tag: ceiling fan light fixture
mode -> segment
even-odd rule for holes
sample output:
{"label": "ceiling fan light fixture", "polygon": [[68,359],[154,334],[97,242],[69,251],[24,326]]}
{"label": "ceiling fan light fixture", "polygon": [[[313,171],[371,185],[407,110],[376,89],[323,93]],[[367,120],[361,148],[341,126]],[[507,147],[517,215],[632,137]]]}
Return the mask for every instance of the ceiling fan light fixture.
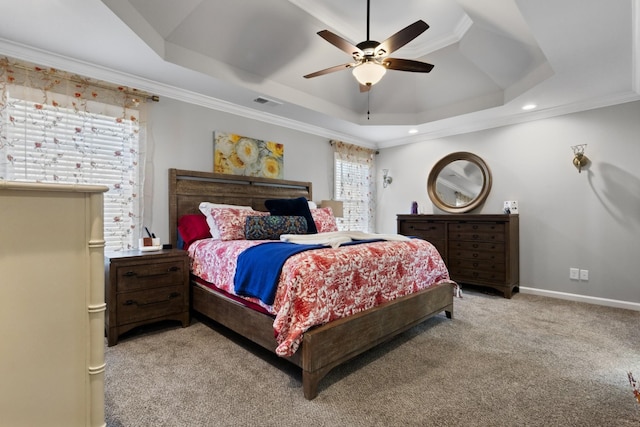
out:
{"label": "ceiling fan light fixture", "polygon": [[359,65],[354,68],[352,72],[357,81],[362,85],[369,86],[374,85],[380,81],[386,72],[386,68],[382,65],[375,62],[370,61],[366,61]]}

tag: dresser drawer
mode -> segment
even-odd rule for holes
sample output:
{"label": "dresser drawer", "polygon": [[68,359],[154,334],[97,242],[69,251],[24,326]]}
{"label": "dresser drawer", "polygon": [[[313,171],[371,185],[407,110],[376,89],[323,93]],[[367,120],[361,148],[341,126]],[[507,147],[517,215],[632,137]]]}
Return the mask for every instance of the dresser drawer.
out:
{"label": "dresser drawer", "polygon": [[121,325],[138,321],[152,319],[184,311],[185,299],[185,291],[184,286],[178,285],[147,290],[122,293],[117,295],[117,309],[118,323]]}
{"label": "dresser drawer", "polygon": [[456,240],[451,240],[449,243],[449,249],[451,254],[453,254],[457,251],[469,251],[492,252],[500,252],[504,253],[505,249],[504,243],[500,242],[496,242]]}
{"label": "dresser drawer", "polygon": [[450,259],[449,267],[452,271],[456,271],[458,274],[462,274],[463,269],[466,275],[472,271],[484,271],[504,273],[505,271],[504,259],[498,261],[478,259],[477,260],[471,259]]}
{"label": "dresser drawer", "polygon": [[450,229],[449,231],[448,238],[451,240],[483,241],[486,242],[505,242],[505,234],[501,232],[489,231],[458,231]]}
{"label": "dresser drawer", "polygon": [[444,240],[445,236],[445,224],[437,222],[409,221],[401,223],[399,233],[408,236],[416,236],[428,241],[435,240]]}
{"label": "dresser drawer", "polygon": [[501,286],[501,285],[505,285],[505,273],[497,271],[470,270],[459,267],[450,267],[450,273],[452,280],[463,283],[467,282],[474,284],[485,284]]}
{"label": "dresser drawer", "polygon": [[454,260],[472,260],[497,262],[504,263],[505,261],[505,257],[504,253],[496,252],[488,252],[465,250],[450,250],[448,258],[450,262]]}
{"label": "dresser drawer", "polygon": [[175,285],[184,283],[184,263],[181,261],[145,264],[128,266],[122,266],[117,268],[117,292],[128,291],[140,289],[155,288],[162,286]]}
{"label": "dresser drawer", "polygon": [[459,240],[492,241],[505,241],[505,228],[503,223],[471,223],[454,223],[449,225],[448,234],[448,239]]}
{"label": "dresser drawer", "polygon": [[500,233],[504,234],[504,224],[495,222],[478,223],[472,222],[462,222],[458,223],[453,223],[449,224],[449,232],[455,232],[470,233],[474,232],[489,233]]}

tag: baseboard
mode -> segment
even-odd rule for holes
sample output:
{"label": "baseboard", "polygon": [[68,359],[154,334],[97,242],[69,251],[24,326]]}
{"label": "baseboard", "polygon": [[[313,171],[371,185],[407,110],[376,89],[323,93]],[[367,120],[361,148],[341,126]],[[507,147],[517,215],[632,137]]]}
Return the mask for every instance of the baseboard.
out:
{"label": "baseboard", "polygon": [[595,297],[560,292],[526,287],[519,287],[519,291],[524,294],[529,294],[549,297],[574,301],[619,308],[627,309],[636,311],[640,311],[640,303],[629,302]]}

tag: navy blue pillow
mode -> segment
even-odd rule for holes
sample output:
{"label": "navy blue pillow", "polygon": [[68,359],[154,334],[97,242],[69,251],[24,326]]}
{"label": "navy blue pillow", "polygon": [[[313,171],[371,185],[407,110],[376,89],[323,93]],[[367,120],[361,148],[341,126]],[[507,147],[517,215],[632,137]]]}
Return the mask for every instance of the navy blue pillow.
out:
{"label": "navy blue pillow", "polygon": [[315,234],[318,232],[310,210],[307,199],[303,197],[292,199],[273,199],[265,201],[265,206],[272,216],[303,216],[307,222],[307,234]]}

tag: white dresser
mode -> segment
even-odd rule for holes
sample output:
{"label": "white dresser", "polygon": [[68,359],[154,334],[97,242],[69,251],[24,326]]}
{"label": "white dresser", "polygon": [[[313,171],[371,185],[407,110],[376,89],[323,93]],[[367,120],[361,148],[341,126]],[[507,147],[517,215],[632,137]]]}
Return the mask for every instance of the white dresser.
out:
{"label": "white dresser", "polygon": [[104,268],[103,193],[108,187],[97,186],[24,183],[0,181],[0,424],[4,426],[104,426],[104,312]]}

